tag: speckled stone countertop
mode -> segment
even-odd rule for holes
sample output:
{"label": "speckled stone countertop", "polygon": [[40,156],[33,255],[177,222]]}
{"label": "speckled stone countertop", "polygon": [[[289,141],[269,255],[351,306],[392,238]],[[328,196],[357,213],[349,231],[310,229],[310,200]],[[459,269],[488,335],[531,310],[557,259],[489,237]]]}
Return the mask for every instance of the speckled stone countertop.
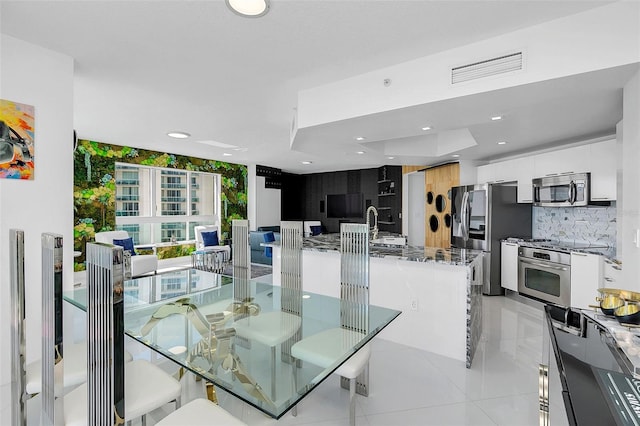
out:
{"label": "speckled stone countertop", "polygon": [[[370,247],[369,252],[371,257],[396,259],[418,262],[466,266],[472,263],[483,252],[478,250],[450,248],[451,249],[445,249],[433,247],[407,246],[400,247],[396,246],[375,244]],[[323,252],[330,251],[339,251],[340,245],[340,235],[336,233],[304,238],[303,245],[303,250],[310,250]],[[266,246],[280,246],[280,241],[277,242],[260,244]]]}

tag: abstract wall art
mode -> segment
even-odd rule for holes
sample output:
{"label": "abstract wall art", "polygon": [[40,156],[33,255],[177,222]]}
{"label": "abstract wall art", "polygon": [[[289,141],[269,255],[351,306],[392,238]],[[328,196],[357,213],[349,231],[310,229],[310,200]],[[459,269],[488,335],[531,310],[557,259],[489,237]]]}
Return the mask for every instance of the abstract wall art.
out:
{"label": "abstract wall art", "polygon": [[0,99],[0,178],[19,179],[25,179],[30,180],[34,178],[34,147],[35,119],[34,106],[19,103]]}

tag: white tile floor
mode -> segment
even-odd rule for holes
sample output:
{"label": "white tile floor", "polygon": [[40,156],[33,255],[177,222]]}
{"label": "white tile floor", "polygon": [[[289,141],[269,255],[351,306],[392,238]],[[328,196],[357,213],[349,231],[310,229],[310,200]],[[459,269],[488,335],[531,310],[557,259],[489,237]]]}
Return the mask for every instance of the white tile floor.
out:
{"label": "white tile floor", "polygon": [[[427,352],[379,339],[374,342],[370,365],[370,394],[368,398],[357,397],[357,425],[538,425],[537,370],[542,348],[542,309],[538,306],[508,297],[484,297],[484,332],[471,369],[466,369],[464,363]],[[222,391],[217,391],[220,405],[250,425],[293,424],[316,425],[348,425],[348,391],[340,388],[338,378],[332,377],[324,382],[299,404],[297,417],[287,414],[277,422]],[[183,380],[184,402],[196,397],[204,396],[202,382],[195,382],[192,376],[185,376]],[[8,385],[0,388],[0,419],[9,419],[9,399],[10,389]],[[39,401],[35,398],[29,402],[29,424],[39,424]],[[152,425],[174,408],[170,404],[148,415],[148,424]],[[134,341],[129,348],[136,358],[150,356]],[[438,324],[424,324],[428,327]]]}

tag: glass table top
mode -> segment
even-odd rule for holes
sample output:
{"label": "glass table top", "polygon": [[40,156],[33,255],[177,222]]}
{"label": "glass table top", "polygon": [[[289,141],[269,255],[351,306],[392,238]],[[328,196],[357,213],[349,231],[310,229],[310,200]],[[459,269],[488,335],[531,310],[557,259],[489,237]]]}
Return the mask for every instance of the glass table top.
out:
{"label": "glass table top", "polygon": [[[192,269],[178,271],[125,281],[124,312],[124,327],[127,334],[157,352],[275,418],[279,418],[353,354],[399,315],[400,311],[369,305],[368,310],[368,333],[356,334],[341,326],[341,299],[304,292],[290,290],[253,280],[240,279]],[[291,347],[300,340],[333,329],[342,329],[350,338],[339,342],[340,348],[330,360],[317,365],[307,361],[296,363],[291,354]],[[86,288],[77,288],[64,294],[65,300],[86,311]]]}

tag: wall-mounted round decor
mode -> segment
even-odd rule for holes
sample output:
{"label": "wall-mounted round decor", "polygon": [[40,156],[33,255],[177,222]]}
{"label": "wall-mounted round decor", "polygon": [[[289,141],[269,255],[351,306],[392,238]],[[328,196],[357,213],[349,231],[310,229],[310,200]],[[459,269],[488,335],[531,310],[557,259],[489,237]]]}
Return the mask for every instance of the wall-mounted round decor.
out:
{"label": "wall-mounted round decor", "polygon": [[451,227],[451,215],[447,213],[447,214],[444,215],[444,219],[445,225],[448,229],[449,228]]}
{"label": "wall-mounted round decor", "polygon": [[436,197],[435,202],[435,206],[437,211],[441,213],[445,210],[446,206],[446,200],[444,196],[440,194]]}
{"label": "wall-mounted round decor", "polygon": [[429,223],[430,229],[432,232],[437,232],[439,227],[439,221],[436,215],[431,215],[429,219]]}
{"label": "wall-mounted round decor", "polygon": [[428,204],[432,204],[434,199],[434,195],[432,191],[429,191],[427,194],[426,199]]}

